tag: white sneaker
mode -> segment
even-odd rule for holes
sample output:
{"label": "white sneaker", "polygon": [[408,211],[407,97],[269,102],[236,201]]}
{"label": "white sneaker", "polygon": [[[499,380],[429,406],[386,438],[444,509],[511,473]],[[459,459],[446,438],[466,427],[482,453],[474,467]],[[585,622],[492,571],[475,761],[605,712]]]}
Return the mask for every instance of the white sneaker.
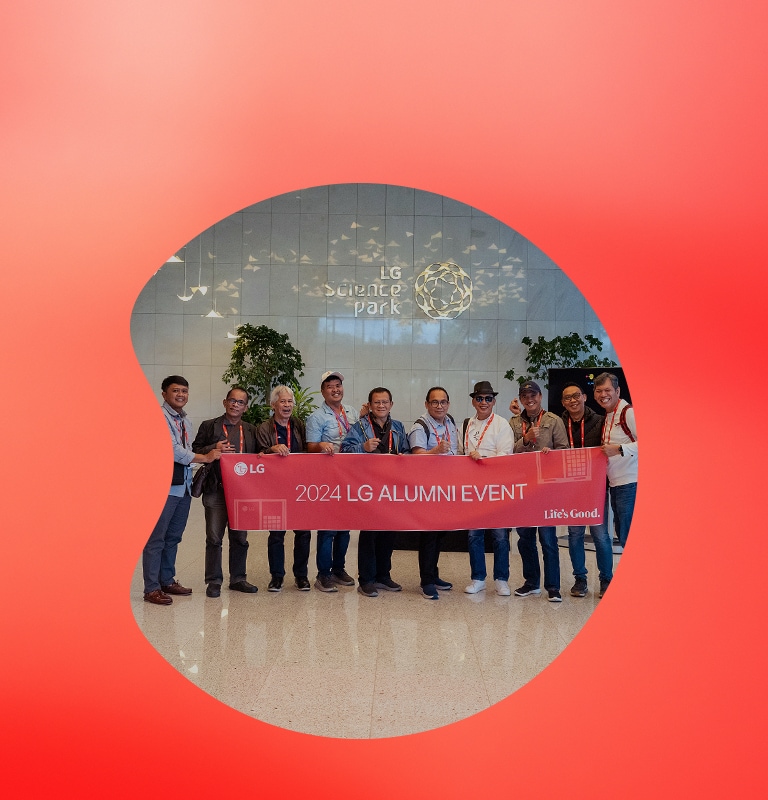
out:
{"label": "white sneaker", "polygon": [[478,593],[486,589],[485,580],[472,580],[471,584],[464,589],[465,593],[473,594]]}
{"label": "white sneaker", "polygon": [[510,596],[511,592],[508,582],[500,579],[496,579],[495,582],[496,593],[501,596]]}

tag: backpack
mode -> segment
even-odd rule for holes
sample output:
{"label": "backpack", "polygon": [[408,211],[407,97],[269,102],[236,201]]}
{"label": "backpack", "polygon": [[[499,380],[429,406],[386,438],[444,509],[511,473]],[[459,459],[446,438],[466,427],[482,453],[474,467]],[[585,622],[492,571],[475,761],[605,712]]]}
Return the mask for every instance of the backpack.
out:
{"label": "backpack", "polygon": [[626,413],[632,406],[628,404],[623,408],[621,413],[619,422],[622,429],[626,435],[630,438],[631,442],[635,442],[636,441],[635,437],[631,431],[626,421]]}
{"label": "backpack", "polygon": [[[428,445],[429,435],[430,431],[426,422],[419,417],[414,423],[420,424],[424,429],[426,433],[427,437],[427,443]],[[446,416],[453,424],[456,429],[456,424],[454,418],[450,414],[446,414]],[[465,422],[465,431],[468,419]]]}

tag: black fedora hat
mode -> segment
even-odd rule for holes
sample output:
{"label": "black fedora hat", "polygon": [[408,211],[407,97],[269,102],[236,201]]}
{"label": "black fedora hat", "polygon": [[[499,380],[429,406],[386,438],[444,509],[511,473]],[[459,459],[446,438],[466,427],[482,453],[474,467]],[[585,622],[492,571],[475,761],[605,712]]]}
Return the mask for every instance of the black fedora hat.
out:
{"label": "black fedora hat", "polygon": [[480,381],[475,384],[473,391],[469,396],[474,398],[476,394],[486,395],[490,394],[494,396],[494,397],[498,395],[498,392],[494,391],[493,387],[489,381]]}

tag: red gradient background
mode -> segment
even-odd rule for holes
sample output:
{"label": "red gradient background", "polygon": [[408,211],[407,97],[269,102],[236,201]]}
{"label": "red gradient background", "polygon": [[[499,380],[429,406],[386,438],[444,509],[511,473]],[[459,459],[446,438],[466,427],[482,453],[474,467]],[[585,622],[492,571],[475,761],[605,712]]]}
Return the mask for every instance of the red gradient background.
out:
{"label": "red gradient background", "polygon": [[[3,309],[0,317],[6,454],[3,463],[2,787],[29,796],[305,796],[319,791],[407,798],[586,793],[622,798],[755,796],[763,783],[766,676],[764,602],[766,541],[757,507],[766,437],[760,409],[766,393],[763,235],[766,205],[766,5],[758,2],[440,2],[180,2],[21,2],[3,12],[1,35]],[[419,187],[472,204],[520,231],[570,274],[599,314],[630,377],[643,438],[642,478],[631,543],[610,593],[566,652],[524,689],[482,714],[433,732],[390,740],[346,741],[300,735],[253,721],[195,689],[153,650],[134,624],[127,599],[131,574],[165,496],[166,464],[154,455],[168,445],[155,394],[137,365],[129,335],[130,312],[141,287],[172,252],[211,224],[249,204],[299,187],[340,182],[379,182]],[[131,490],[135,475],[155,483],[151,493]]]}

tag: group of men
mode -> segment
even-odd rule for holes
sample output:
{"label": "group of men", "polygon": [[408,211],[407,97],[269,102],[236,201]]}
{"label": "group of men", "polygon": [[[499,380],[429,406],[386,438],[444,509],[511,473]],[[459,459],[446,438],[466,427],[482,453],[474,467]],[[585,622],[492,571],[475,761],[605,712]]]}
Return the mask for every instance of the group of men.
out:
{"label": "group of men", "polygon": [[[191,463],[211,463],[203,488],[206,535],[205,579],[207,597],[219,597],[223,583],[222,541],[228,529],[230,590],[254,594],[258,589],[246,579],[247,531],[229,529],[219,462],[222,453],[335,453],[465,455],[475,459],[566,448],[599,447],[607,458],[608,490],[616,531],[620,544],[625,546],[634,508],[637,480],[637,437],[633,410],[621,396],[617,377],[604,372],[594,380],[594,398],[606,415],[599,414],[586,405],[587,397],[580,385],[570,382],[562,390],[563,417],[542,409],[542,391],[535,381],[524,383],[509,408],[513,415],[509,421],[494,412],[497,394],[488,380],[476,383],[470,395],[475,414],[459,428],[450,413],[449,393],[440,385],[428,389],[424,412],[407,433],[403,424],[391,416],[394,401],[388,388],[374,387],[359,412],[344,403],[343,374],[332,370],[321,375],[322,404],[304,423],[293,414],[295,398],[290,386],[276,386],[270,395],[271,417],[256,427],[242,419],[250,398],[243,387],[232,387],[223,402],[224,415],[202,422],[192,443],[185,409],[189,385],[182,376],[169,376],[162,383],[163,408],[174,446],[174,478],[165,506],[143,552],[145,602],[170,606],[174,595],[190,595],[192,590],[179,584],[175,576],[175,556],[191,507]],[[516,528],[524,582],[514,593],[518,597],[542,594],[537,537],[541,544],[544,569],[544,588],[550,602],[561,602],[559,554],[555,526]],[[358,543],[358,593],[373,598],[381,591],[399,592],[403,588],[391,578],[395,531],[363,530]],[[493,578],[497,595],[510,596],[509,528],[467,531],[471,580],[464,592],[474,595],[486,589],[485,539],[488,534],[493,544]],[[315,589],[330,593],[356,582],[345,570],[350,531],[317,530]],[[453,586],[439,576],[440,545],[447,531],[418,531],[418,561],[422,596],[433,601]],[[613,575],[613,536],[606,522],[590,526],[599,574],[599,598],[605,593]],[[574,579],[571,596],[586,597],[585,526],[568,526],[568,544]],[[293,575],[297,590],[309,591],[310,530],[293,531]],[[285,574],[284,531],[269,531],[267,546],[270,575],[269,592],[282,591]]]}

